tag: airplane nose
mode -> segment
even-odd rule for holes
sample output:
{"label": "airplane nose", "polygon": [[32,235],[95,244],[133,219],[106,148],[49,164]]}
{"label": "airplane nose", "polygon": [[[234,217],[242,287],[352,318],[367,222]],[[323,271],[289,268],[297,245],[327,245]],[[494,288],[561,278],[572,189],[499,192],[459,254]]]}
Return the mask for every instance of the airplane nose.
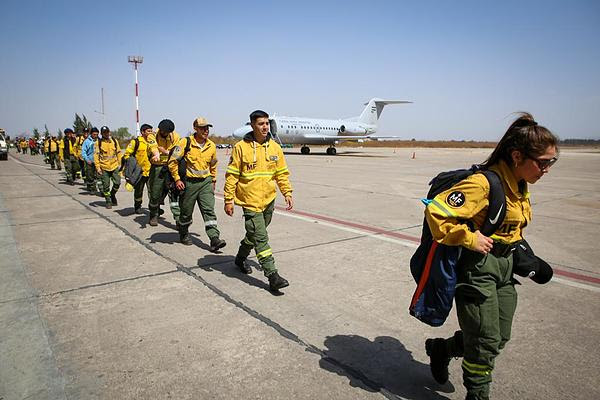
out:
{"label": "airplane nose", "polygon": [[248,133],[252,131],[252,128],[248,126],[242,126],[242,127],[235,129],[233,133],[233,136],[237,138],[242,138]]}

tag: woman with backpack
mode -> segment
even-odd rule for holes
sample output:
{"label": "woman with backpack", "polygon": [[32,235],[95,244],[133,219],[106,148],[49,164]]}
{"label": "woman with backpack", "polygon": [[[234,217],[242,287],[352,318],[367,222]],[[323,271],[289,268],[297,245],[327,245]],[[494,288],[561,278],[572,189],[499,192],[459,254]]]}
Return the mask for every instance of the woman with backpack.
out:
{"label": "woman with backpack", "polygon": [[467,391],[467,400],[488,399],[495,358],[510,339],[512,322],[517,303],[514,274],[516,267],[513,252],[517,243],[523,242],[523,230],[530,222],[532,217],[528,186],[537,182],[558,159],[558,138],[546,128],[537,124],[530,114],[522,113],[510,126],[490,156],[480,167],[484,170],[491,170],[499,176],[504,189],[506,213],[503,221],[495,232],[488,237],[479,232],[487,217],[492,224],[497,216],[487,216],[490,185],[484,174],[476,173],[436,196],[426,208],[425,216],[434,239],[439,243],[452,246],[462,246],[463,250],[457,269],[457,282],[455,299],[460,330],[448,339],[426,339],[426,349],[433,377],[440,385],[448,381],[448,365],[452,357],[462,357],[463,382]]}

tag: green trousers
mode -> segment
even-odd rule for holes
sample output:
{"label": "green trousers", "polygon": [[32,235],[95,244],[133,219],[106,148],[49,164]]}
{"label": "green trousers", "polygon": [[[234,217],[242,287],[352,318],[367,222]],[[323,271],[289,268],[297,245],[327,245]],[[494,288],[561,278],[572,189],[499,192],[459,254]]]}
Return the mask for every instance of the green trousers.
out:
{"label": "green trousers", "polygon": [[85,182],[88,190],[94,192],[96,191],[96,187],[101,185],[101,181],[100,180],[97,176],[97,172],[94,163],[90,164],[89,165],[86,161],[85,163],[85,167],[86,171],[85,176]]}
{"label": "green trousers", "polygon": [[173,191],[169,191],[167,187],[167,181],[169,172],[167,166],[152,165],[150,171],[148,180],[149,196],[149,206],[150,218],[158,216],[160,204],[164,202],[166,195],[169,194],[170,208],[176,223],[179,224],[180,209],[177,194]]}
{"label": "green trousers", "polygon": [[277,271],[271,249],[268,242],[268,237],[267,228],[271,221],[274,209],[274,200],[266,208],[263,212],[256,212],[244,208],[243,213],[245,221],[245,226],[246,234],[244,238],[241,242],[238,250],[237,257],[246,259],[253,248],[266,277]]}
{"label": "green trousers", "polygon": [[[102,190],[103,194],[106,199],[107,203],[111,204],[111,196],[117,193],[119,189],[120,185],[121,177],[119,173],[119,169],[117,167],[115,170],[109,171],[103,170],[101,178],[102,184]],[[113,185],[111,190],[110,183],[112,181]]]}
{"label": "green trousers", "polygon": [[220,233],[217,227],[217,219],[214,209],[215,201],[212,183],[212,177],[199,179],[187,178],[185,182],[185,190],[179,195],[180,215],[179,222],[181,226],[189,226],[192,222],[192,217],[195,205],[198,204],[204,223],[206,234],[211,239],[219,237]]}
{"label": "green trousers", "polygon": [[57,166],[60,170],[60,161],[57,152],[49,152],[48,155],[49,159],[49,163],[52,169],[55,169]]}
{"label": "green trousers", "polygon": [[142,176],[139,180],[134,187],[134,209],[138,209],[142,206],[144,188],[148,183],[148,177],[146,176]]}
{"label": "green trousers", "polygon": [[79,163],[77,157],[76,157],[72,155],[68,158],[70,159],[65,159],[64,163],[65,165],[65,170],[67,181],[67,182],[71,182],[75,181],[77,177],[77,173],[79,170]]}
{"label": "green trousers", "polygon": [[[505,257],[496,257],[492,254],[484,255],[475,252],[467,251],[461,260],[455,297],[458,320],[462,333],[446,340],[448,355],[455,357],[462,357],[463,381],[468,393],[482,400],[488,399],[495,358],[510,340],[513,317],[517,306],[517,293],[514,286],[515,281],[512,277],[512,255]],[[462,338],[462,343],[457,342]]]}

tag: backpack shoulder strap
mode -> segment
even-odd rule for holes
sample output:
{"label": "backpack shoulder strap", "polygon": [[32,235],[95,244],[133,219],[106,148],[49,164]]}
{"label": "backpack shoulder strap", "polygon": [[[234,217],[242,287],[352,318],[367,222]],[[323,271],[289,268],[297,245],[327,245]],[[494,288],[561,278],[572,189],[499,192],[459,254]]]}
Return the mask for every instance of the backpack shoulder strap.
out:
{"label": "backpack shoulder strap", "polygon": [[495,232],[503,223],[506,213],[506,202],[504,190],[501,180],[497,173],[490,170],[483,170],[482,173],[487,179],[490,185],[488,213],[480,230],[484,235],[489,236]]}
{"label": "backpack shoulder strap", "polygon": [[185,157],[185,156],[190,149],[191,145],[191,138],[188,136],[186,139],[186,144],[182,158],[183,157]]}
{"label": "backpack shoulder strap", "polygon": [[139,149],[139,144],[140,142],[138,137],[134,138],[135,142],[133,154],[135,156],[137,153],[138,147]]}
{"label": "backpack shoulder strap", "polygon": [[116,152],[118,148],[117,145],[118,147],[117,141],[114,137],[110,138],[112,139],[115,149]]}

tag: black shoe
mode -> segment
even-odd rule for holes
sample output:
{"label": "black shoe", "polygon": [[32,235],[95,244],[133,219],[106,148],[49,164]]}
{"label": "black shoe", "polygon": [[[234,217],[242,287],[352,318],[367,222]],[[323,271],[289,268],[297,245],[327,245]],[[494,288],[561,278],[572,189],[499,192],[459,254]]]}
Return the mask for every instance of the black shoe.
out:
{"label": "black shoe", "polygon": [[158,219],[155,215],[154,217],[150,217],[149,220],[148,224],[151,226],[157,226],[158,224]]}
{"label": "black shoe", "polygon": [[241,272],[245,274],[251,274],[252,272],[252,268],[248,265],[246,263],[246,259],[236,256],[234,262]]}
{"label": "black shoe", "polygon": [[289,282],[285,279],[280,276],[277,272],[275,272],[268,276],[269,282],[269,286],[271,291],[278,291],[278,290],[286,287],[289,286]]}
{"label": "black shoe", "polygon": [[118,204],[116,197],[116,193],[111,193],[111,196],[110,194],[112,205],[113,203],[116,207]]}
{"label": "black shoe", "polygon": [[223,240],[217,237],[215,237],[211,239],[210,244],[210,250],[211,252],[215,252],[220,249],[226,246],[226,242]]}
{"label": "black shoe", "polygon": [[427,339],[425,343],[426,353],[430,358],[430,368],[433,378],[440,384],[444,384],[447,382],[449,377],[448,366],[451,359],[447,354],[445,339],[439,338]]}
{"label": "black shoe", "polygon": [[184,232],[186,233],[180,233],[180,242],[185,245],[188,246],[193,244],[191,240],[191,238],[188,232]]}
{"label": "black shoe", "polygon": [[158,213],[159,216],[164,214],[164,210],[163,210],[159,208]]}
{"label": "black shoe", "polygon": [[110,202],[106,202],[106,209],[112,209],[112,204]]}
{"label": "black shoe", "polygon": [[135,208],[134,211],[135,214],[143,214],[143,212],[141,208],[141,207],[139,208]]}

